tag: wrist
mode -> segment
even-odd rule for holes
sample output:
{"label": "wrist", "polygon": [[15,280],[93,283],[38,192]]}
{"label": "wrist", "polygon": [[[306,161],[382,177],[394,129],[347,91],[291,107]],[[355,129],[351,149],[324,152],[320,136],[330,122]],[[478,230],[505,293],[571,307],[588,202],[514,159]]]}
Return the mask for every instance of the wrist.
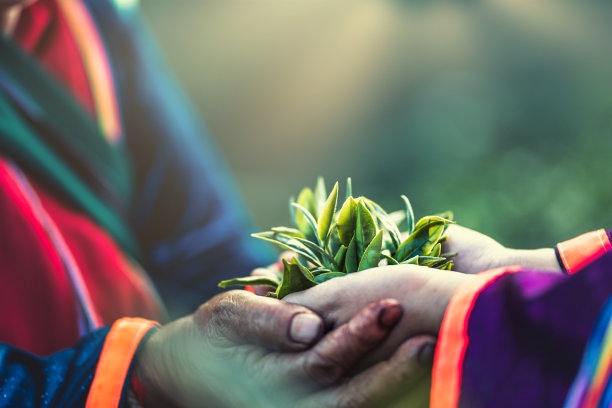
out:
{"label": "wrist", "polygon": [[483,278],[478,275],[470,274],[466,274],[458,272],[448,272],[437,276],[435,280],[431,282],[432,286],[431,291],[432,298],[437,300],[437,305],[436,303],[432,309],[436,311],[433,325],[434,333],[438,333],[451,300],[460,287],[468,283]]}
{"label": "wrist", "polygon": [[510,249],[508,253],[506,265],[518,265],[524,268],[529,269],[545,271],[549,271],[561,273],[562,271],[561,266],[560,266],[554,249],[550,248],[542,248],[540,249],[525,250],[517,249]]}
{"label": "wrist", "polygon": [[148,408],[175,407],[176,405],[171,402],[169,397],[163,392],[162,382],[159,374],[164,372],[162,358],[163,351],[158,347],[159,339],[156,337],[158,331],[147,338],[141,345],[135,358],[131,384],[134,389],[139,396],[139,401],[144,408]]}

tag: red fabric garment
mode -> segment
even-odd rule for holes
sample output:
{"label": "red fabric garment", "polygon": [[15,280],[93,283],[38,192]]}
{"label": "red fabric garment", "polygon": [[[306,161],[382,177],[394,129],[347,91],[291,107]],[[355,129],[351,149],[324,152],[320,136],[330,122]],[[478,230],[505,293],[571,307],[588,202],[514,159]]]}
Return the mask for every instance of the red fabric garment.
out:
{"label": "red fabric garment", "polygon": [[[80,338],[77,299],[72,284],[56,248],[32,210],[31,204],[23,194],[8,170],[9,163],[0,156],[0,294],[0,341],[40,355],[46,355],[73,345]],[[148,280],[135,263],[128,259],[108,233],[86,216],[55,197],[32,179],[28,178],[46,212],[57,226],[78,266],[96,311],[104,325],[112,324],[116,319],[127,316],[159,320],[161,309],[154,291]],[[23,10],[14,35],[15,41],[73,93],[76,99],[93,115],[95,110],[89,81],[81,55],[70,29],[62,15],[56,0],[38,0]]]}
{"label": "red fabric garment", "polygon": [[41,225],[37,221],[28,204],[8,174],[5,166],[0,166],[0,224],[2,228],[0,243],[0,305],[0,341],[38,354],[45,355],[74,343],[78,336],[76,305],[71,286],[59,257]]}
{"label": "red fabric garment", "polygon": [[[74,344],[80,336],[78,326],[77,301],[68,276],[56,249],[33,212],[31,206],[7,171],[7,162],[0,159],[0,223],[4,240],[0,238],[0,300],[0,342],[16,346],[40,355],[46,355]],[[124,316],[134,316],[156,319],[160,318],[160,308],[148,281],[138,270],[137,266],[128,260],[114,241],[104,230],[86,217],[68,208],[30,180],[44,208],[59,228],[81,270],[97,312],[101,316],[103,324],[107,325]]]}
{"label": "red fabric garment", "polygon": [[20,15],[13,37],[16,43],[35,58],[61,83],[71,92],[80,103],[91,115],[95,115],[95,104],[91,90],[88,75],[80,51],[66,20],[62,14],[56,0],[37,0],[23,10]]}
{"label": "red fabric garment", "polygon": [[106,231],[86,216],[69,208],[39,187],[35,186],[37,193],[45,209],[60,228],[62,234],[83,274],[83,278],[92,298],[94,304],[105,325],[110,324],[119,318],[127,316],[136,316],[151,319],[159,319],[159,308],[148,280],[137,264],[129,259]]}

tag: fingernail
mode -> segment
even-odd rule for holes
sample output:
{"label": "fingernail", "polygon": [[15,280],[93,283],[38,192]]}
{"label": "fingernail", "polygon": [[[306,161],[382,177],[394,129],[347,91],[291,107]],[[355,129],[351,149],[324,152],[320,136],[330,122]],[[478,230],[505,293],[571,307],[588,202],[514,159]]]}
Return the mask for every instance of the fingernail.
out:
{"label": "fingernail", "polygon": [[322,330],[322,321],[318,316],[307,313],[300,313],[293,318],[290,329],[290,336],[292,340],[299,343],[308,344],[312,343],[320,334]]}
{"label": "fingernail", "polygon": [[383,308],[379,314],[378,318],[378,322],[381,327],[385,328],[389,328],[393,326],[398,322],[401,317],[402,313],[402,309],[400,305],[396,304]]}
{"label": "fingernail", "polygon": [[435,352],[435,343],[426,343],[420,350],[418,355],[418,359],[421,364],[425,365],[429,365],[433,363],[434,356]]}

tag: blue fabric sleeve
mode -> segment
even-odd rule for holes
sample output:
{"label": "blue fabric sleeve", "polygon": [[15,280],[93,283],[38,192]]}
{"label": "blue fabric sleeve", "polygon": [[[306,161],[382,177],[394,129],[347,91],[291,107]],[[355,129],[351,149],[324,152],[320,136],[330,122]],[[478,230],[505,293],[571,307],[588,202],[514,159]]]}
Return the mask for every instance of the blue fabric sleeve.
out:
{"label": "blue fabric sleeve", "polygon": [[117,80],[122,117],[125,127],[127,148],[131,155],[136,188],[130,217],[140,243],[143,256],[142,262],[156,284],[172,316],[192,312],[199,304],[220,291],[216,284],[222,279],[249,274],[252,269],[275,261],[270,249],[249,236],[251,225],[223,158],[211,140],[206,129],[183,97],[137,14],[133,12],[120,13],[106,2],[91,0],[87,3],[100,24],[101,32],[110,52],[115,76]]}
{"label": "blue fabric sleeve", "polygon": [[88,392],[94,376],[97,363],[109,329],[105,328],[96,331],[83,338],[75,347],[63,350],[44,358],[29,353],[4,344],[0,344],[0,407],[18,407],[22,408],[45,407],[84,407]]}

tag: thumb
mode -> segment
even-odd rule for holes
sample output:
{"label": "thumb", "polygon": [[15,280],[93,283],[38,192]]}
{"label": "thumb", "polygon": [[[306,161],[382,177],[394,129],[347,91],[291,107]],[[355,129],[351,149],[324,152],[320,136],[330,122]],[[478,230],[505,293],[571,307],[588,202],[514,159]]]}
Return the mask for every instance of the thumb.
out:
{"label": "thumb", "polygon": [[299,351],[307,348],[320,338],[323,332],[323,320],[317,314],[302,306],[290,304],[279,300],[255,295],[246,291],[230,291],[217,296],[201,306],[194,315],[194,321],[201,330],[216,334],[219,338],[239,344],[256,344],[271,350],[284,351]]}

